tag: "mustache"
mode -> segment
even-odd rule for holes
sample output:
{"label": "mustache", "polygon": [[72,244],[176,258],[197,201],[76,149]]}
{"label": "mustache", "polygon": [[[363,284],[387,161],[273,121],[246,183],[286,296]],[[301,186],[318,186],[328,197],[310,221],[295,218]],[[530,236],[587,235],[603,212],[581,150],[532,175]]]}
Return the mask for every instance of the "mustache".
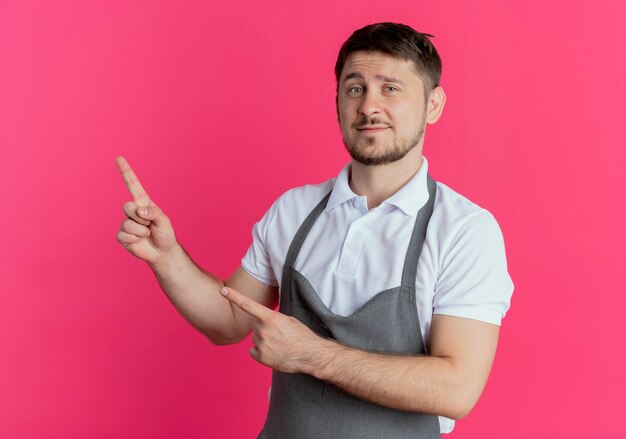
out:
{"label": "mustache", "polygon": [[355,125],[357,129],[359,129],[366,126],[370,127],[374,126],[378,126],[385,127],[390,126],[390,123],[381,119],[379,119],[375,117],[363,116],[356,121]]}

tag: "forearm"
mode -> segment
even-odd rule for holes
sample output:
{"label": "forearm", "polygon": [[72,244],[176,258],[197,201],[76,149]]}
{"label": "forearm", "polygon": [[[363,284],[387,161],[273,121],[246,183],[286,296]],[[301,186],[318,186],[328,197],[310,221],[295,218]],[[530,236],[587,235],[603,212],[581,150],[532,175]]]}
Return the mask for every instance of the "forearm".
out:
{"label": "forearm", "polygon": [[236,291],[226,291],[226,296],[239,309],[255,319],[253,340],[256,346],[250,352],[255,361],[282,372],[307,374],[328,382],[358,397],[386,406],[409,411],[441,415],[455,419],[466,416],[479,398],[487,379],[495,353],[499,330],[499,326],[467,318],[442,315],[434,315],[431,327],[429,345],[430,356],[377,354],[342,345],[333,340],[320,337],[296,318],[279,313],[265,307]]}
{"label": "forearm", "polygon": [[318,360],[310,364],[306,372],[322,380],[329,382],[358,397],[386,406],[404,410],[441,415],[455,419],[463,417],[470,411],[480,393],[472,392],[469,383],[464,380],[463,373],[450,358],[429,356],[400,356],[372,353],[344,346],[329,340],[322,340],[317,356]]}
{"label": "forearm", "polygon": [[204,271],[196,265],[183,248],[177,244],[172,250],[165,255],[156,263],[149,265],[166,295],[183,317],[193,326],[208,337],[214,344],[222,344],[236,342],[239,338],[230,302],[218,293],[225,283],[218,278]]}
{"label": "forearm", "polygon": [[[232,343],[240,340],[250,332],[250,320],[237,315],[229,301],[218,293],[225,285],[220,279],[205,272],[197,266],[177,241],[171,222],[159,207],[151,200],[128,163],[122,156],[115,160],[134,201],[125,202],[123,209],[126,216],[116,236],[119,243],[131,254],[141,260],[146,261],[155,274],[163,290],[171,302],[184,318],[216,344]],[[265,285],[257,281],[246,282],[245,274],[229,278],[228,282],[242,283],[244,288],[249,286],[253,295]]]}

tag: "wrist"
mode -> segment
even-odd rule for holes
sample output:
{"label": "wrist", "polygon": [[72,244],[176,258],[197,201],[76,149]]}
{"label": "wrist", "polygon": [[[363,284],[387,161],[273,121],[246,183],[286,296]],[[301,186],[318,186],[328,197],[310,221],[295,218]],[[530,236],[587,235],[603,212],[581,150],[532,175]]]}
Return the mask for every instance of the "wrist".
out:
{"label": "wrist", "polygon": [[158,258],[148,263],[148,264],[153,271],[158,274],[165,274],[173,270],[179,265],[181,261],[187,258],[187,254],[181,245],[176,241],[168,250],[160,250]]}
{"label": "wrist", "polygon": [[319,346],[314,356],[312,361],[308,363],[307,369],[304,373],[311,375],[321,380],[328,380],[328,377],[332,376],[332,369],[336,363],[336,360],[341,350],[345,348],[344,346],[333,340],[321,338]]}

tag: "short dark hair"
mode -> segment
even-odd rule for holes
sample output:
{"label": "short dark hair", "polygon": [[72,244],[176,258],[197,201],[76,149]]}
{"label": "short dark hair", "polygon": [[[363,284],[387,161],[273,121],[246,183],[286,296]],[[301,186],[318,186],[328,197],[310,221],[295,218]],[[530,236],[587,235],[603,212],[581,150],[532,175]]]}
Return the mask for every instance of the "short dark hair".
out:
{"label": "short dark hair", "polygon": [[435,47],[431,42],[432,35],[418,32],[409,26],[400,23],[384,22],[368,25],[355,31],[344,43],[339,52],[335,67],[335,74],[338,88],[340,78],[344,65],[351,54],[358,51],[379,52],[404,61],[412,61],[424,84],[426,94],[439,85],[442,68],[441,59]]}

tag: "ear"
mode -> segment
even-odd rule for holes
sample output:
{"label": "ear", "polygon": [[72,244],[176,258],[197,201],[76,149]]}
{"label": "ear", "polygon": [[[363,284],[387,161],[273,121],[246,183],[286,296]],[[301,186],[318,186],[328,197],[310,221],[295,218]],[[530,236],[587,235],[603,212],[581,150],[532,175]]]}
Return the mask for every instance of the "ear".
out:
{"label": "ear", "polygon": [[427,110],[426,119],[427,123],[434,124],[440,117],[443,111],[445,104],[446,98],[446,94],[441,86],[437,86],[430,92],[428,97],[427,104]]}

